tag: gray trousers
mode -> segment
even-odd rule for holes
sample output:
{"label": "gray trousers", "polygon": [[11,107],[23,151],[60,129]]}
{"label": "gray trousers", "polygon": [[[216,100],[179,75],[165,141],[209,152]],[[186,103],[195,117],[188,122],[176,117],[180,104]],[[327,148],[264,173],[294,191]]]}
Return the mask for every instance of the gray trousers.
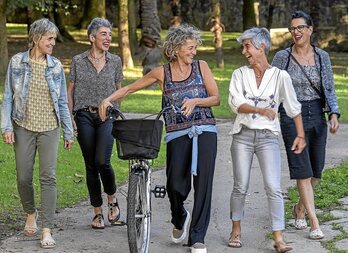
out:
{"label": "gray trousers", "polygon": [[243,127],[241,131],[237,134],[234,134],[231,148],[231,152],[233,165],[234,184],[230,202],[231,220],[238,221],[242,219],[244,215],[244,210],[245,198],[247,194],[249,186],[251,167],[254,154],[257,156],[263,177],[264,186],[268,201],[269,214],[273,231],[283,230],[285,226],[284,215],[284,205],[280,181],[281,177],[281,157],[278,136],[274,134],[269,130],[254,130]]}
{"label": "gray trousers", "polygon": [[55,213],[57,196],[56,185],[56,168],[58,148],[60,133],[59,128],[45,132],[33,132],[14,124],[15,143],[14,145],[17,175],[17,186],[23,208],[26,213],[31,213],[35,212],[36,208],[34,195],[33,178],[34,165],[36,153],[38,150],[39,158],[39,178],[41,190],[41,211],[40,216],[42,223],[42,227],[51,228],[54,223],[54,217]]}

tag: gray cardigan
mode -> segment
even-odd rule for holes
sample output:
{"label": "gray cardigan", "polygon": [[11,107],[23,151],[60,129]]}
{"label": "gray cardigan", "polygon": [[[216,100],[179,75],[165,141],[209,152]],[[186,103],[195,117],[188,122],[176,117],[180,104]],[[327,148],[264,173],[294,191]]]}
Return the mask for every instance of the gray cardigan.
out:
{"label": "gray cardigan", "polygon": [[[328,114],[330,119],[331,114],[337,114],[338,117],[340,117],[339,107],[338,105],[337,98],[334,86],[333,72],[331,66],[331,62],[328,53],[321,49],[314,46],[313,47],[315,54],[315,62],[317,67],[320,71],[320,74],[322,86],[325,95],[325,99],[329,109]],[[284,70],[287,70],[289,63],[292,46],[283,50],[278,51],[273,58],[272,65]]]}

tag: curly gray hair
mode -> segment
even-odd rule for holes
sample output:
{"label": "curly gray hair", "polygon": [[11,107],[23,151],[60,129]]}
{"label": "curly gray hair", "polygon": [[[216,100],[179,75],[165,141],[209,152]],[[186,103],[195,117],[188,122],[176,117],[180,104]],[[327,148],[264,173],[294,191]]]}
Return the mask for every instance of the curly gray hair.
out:
{"label": "curly gray hair", "polygon": [[30,27],[28,38],[29,49],[32,49],[37,42],[41,39],[41,37],[47,33],[57,35],[59,32],[59,30],[55,24],[46,18],[42,18],[33,22]]}
{"label": "curly gray hair", "polygon": [[195,27],[192,25],[186,24],[182,24],[182,25],[175,27],[171,27],[168,31],[167,35],[162,45],[164,55],[169,62],[173,62],[176,58],[176,54],[175,52],[184,44],[186,40],[193,39],[197,40],[197,45],[201,45],[202,43],[201,34],[199,30]]}
{"label": "curly gray hair", "polygon": [[244,40],[251,39],[251,41],[252,45],[256,47],[258,49],[260,48],[263,43],[265,47],[265,52],[266,56],[269,52],[271,47],[271,37],[269,32],[267,28],[261,27],[262,28],[254,27],[243,32],[241,36],[237,38],[237,40],[241,45]]}

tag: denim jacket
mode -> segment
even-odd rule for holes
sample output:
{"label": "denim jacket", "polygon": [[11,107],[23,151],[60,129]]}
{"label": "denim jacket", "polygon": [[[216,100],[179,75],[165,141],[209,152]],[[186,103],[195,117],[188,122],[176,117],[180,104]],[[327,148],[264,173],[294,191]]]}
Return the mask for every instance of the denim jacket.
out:
{"label": "denim jacket", "polygon": [[[30,62],[29,61],[29,49],[28,51],[19,53],[12,57],[9,63],[5,83],[5,89],[3,102],[1,110],[1,129],[2,133],[10,131],[11,133],[13,130],[13,121],[21,122],[23,120],[26,108],[29,90],[29,85],[32,71]],[[54,106],[58,124],[62,126],[64,140],[71,140],[74,138],[72,124],[68,104],[66,82],[63,68],[61,62],[53,56],[47,55],[47,66],[45,74],[49,90]]]}
{"label": "denim jacket", "polygon": [[[331,114],[337,114],[338,118],[340,115],[340,113],[336,94],[334,86],[334,82],[333,73],[331,66],[331,62],[328,53],[321,49],[313,46],[315,54],[315,63],[320,71],[321,82],[325,97],[326,102],[329,109],[328,114],[330,119]],[[290,55],[292,46],[276,53],[273,59],[272,65],[277,67],[281,69],[287,70],[289,63],[290,59]]]}

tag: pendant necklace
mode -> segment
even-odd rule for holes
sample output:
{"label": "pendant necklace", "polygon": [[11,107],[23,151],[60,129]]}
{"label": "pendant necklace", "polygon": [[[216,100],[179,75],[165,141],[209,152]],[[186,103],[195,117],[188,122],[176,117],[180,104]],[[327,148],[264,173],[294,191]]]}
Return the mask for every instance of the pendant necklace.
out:
{"label": "pendant necklace", "polygon": [[93,56],[91,52],[90,51],[90,55],[93,60],[95,63],[95,64],[99,64],[100,60],[105,56],[105,53],[103,53],[103,55],[101,57],[97,58]]}

